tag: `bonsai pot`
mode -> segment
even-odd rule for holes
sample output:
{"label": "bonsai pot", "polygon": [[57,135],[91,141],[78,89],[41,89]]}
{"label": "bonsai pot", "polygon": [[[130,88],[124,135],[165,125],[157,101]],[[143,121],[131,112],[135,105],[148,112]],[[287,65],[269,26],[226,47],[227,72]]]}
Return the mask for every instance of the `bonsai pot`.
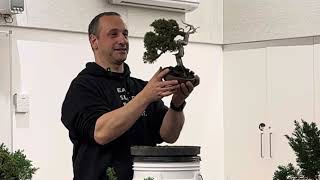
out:
{"label": "bonsai pot", "polygon": [[189,70],[189,69],[183,67],[177,66],[175,67],[167,67],[171,70],[170,71],[164,78],[166,80],[178,80],[179,83],[187,83],[185,82],[190,81],[193,85],[194,87],[198,85],[199,85],[200,81],[198,77],[194,75],[194,72]]}

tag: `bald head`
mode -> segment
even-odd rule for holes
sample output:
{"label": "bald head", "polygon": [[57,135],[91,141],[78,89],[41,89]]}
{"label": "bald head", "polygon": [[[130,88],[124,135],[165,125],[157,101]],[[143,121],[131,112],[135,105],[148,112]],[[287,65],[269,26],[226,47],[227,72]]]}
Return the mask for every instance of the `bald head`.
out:
{"label": "bald head", "polygon": [[88,35],[90,38],[90,35],[94,35],[98,37],[99,35],[99,29],[100,31],[99,25],[100,23],[99,22],[101,18],[101,17],[106,16],[117,16],[121,17],[121,15],[116,12],[104,12],[102,13],[101,13],[94,17],[90,23],[88,29]]}

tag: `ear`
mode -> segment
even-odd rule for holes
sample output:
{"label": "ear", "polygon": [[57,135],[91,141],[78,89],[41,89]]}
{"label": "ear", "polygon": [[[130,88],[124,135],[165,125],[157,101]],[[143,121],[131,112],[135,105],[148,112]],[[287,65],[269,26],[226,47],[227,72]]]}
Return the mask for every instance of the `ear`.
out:
{"label": "ear", "polygon": [[98,41],[96,40],[98,40],[96,36],[92,34],[90,34],[89,39],[92,49],[95,49],[93,50],[98,49]]}

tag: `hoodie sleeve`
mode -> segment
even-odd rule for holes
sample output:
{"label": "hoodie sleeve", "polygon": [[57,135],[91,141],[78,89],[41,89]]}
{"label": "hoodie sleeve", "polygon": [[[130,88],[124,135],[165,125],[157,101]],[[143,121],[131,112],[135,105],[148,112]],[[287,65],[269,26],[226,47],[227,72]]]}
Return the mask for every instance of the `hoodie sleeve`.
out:
{"label": "hoodie sleeve", "polygon": [[73,81],[68,91],[65,99],[62,106],[62,114],[61,119],[63,123],[67,128],[71,134],[77,138],[86,139],[94,141],[94,131],[96,122],[99,117],[108,112],[110,112],[111,108],[101,96],[93,85],[83,80],[79,80],[77,81]]}

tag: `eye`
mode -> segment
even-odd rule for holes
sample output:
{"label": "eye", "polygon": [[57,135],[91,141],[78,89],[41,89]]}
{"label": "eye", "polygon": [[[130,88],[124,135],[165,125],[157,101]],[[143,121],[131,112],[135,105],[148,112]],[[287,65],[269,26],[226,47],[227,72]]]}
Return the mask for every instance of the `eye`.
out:
{"label": "eye", "polygon": [[128,35],[128,32],[126,31],[122,33],[124,37],[126,37],[127,39]]}
{"label": "eye", "polygon": [[107,34],[111,37],[114,38],[118,36],[119,35],[117,31],[113,30],[112,30]]}

